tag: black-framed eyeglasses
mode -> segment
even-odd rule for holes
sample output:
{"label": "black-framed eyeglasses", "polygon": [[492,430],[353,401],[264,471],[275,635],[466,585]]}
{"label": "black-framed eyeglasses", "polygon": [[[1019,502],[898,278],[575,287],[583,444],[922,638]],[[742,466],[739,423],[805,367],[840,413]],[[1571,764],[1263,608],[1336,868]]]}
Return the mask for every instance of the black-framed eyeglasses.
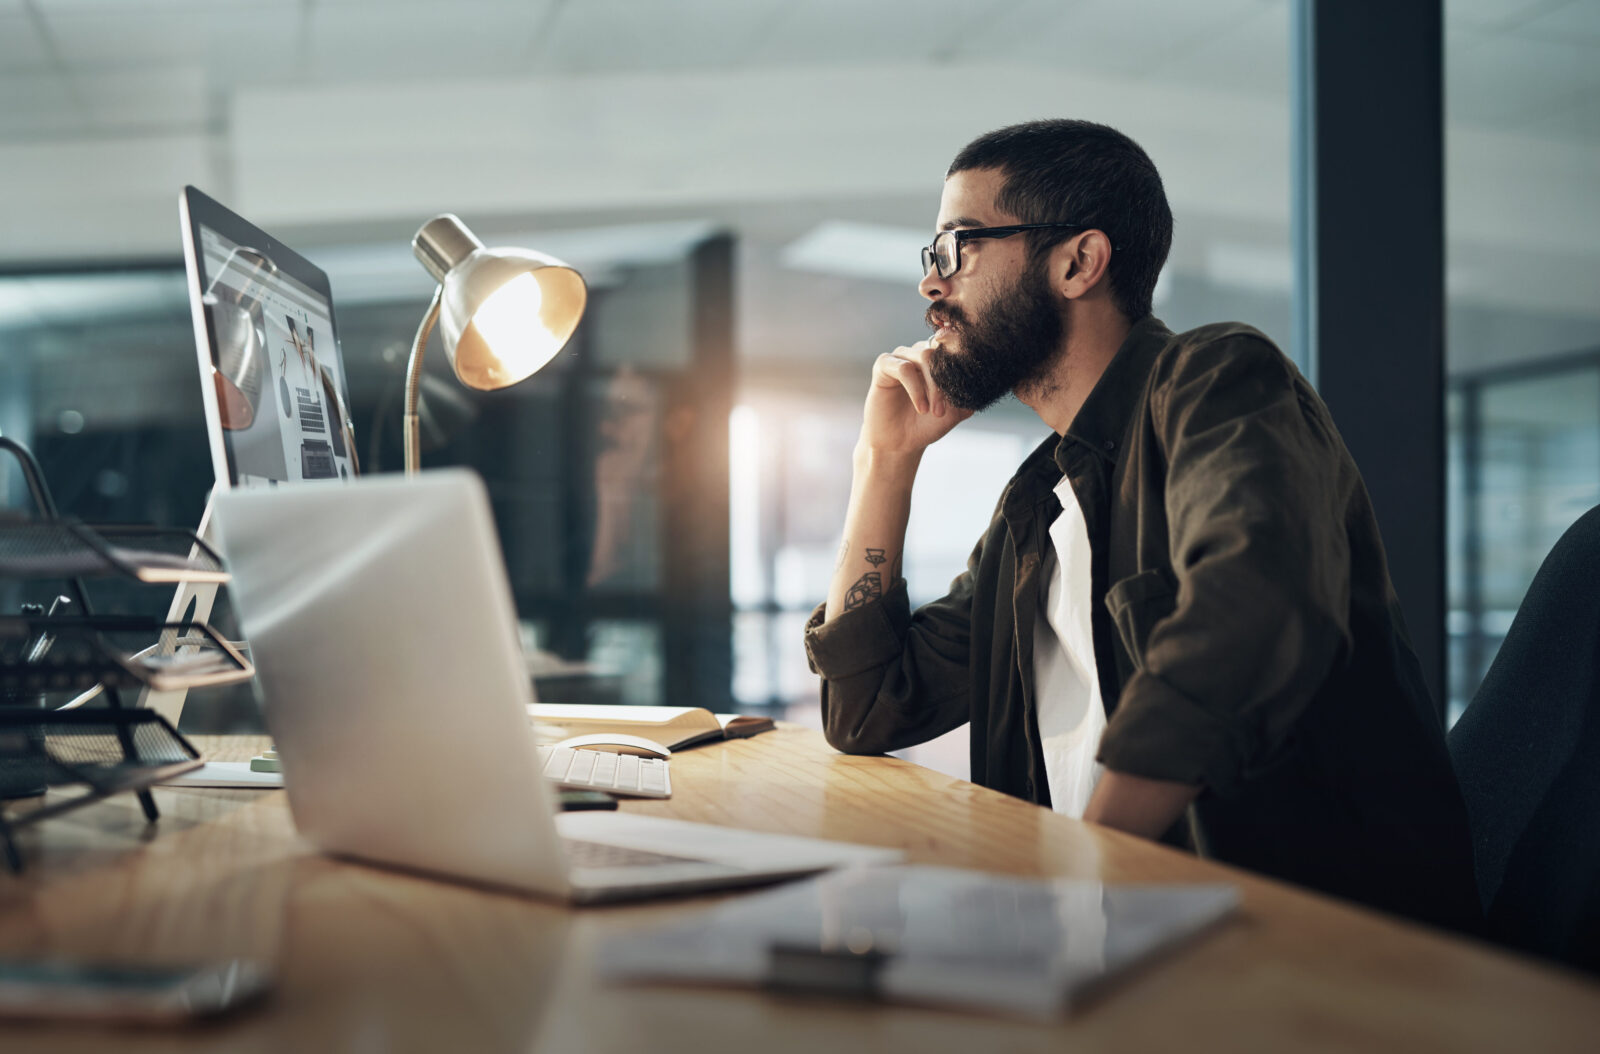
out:
{"label": "black-framed eyeglasses", "polygon": [[1003,238],[1031,230],[1069,228],[1074,229],[1092,229],[1082,224],[1052,222],[947,230],[938,233],[931,244],[920,251],[924,275],[935,265],[940,278],[949,278],[959,270],[961,265],[961,244],[968,240],[990,238]]}

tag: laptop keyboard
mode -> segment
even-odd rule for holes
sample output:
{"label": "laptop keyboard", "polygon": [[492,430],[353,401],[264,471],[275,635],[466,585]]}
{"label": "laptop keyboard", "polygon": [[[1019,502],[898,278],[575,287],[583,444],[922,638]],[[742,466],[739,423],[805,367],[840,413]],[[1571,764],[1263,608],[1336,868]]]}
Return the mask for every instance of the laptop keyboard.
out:
{"label": "laptop keyboard", "polygon": [[574,868],[609,868],[651,866],[666,864],[705,863],[694,858],[664,854],[595,842],[572,839],[562,839],[569,865]]}
{"label": "laptop keyboard", "polygon": [[663,760],[589,749],[575,749],[556,747],[541,752],[545,754],[543,773],[546,778],[564,788],[598,790],[621,795],[663,799],[670,797],[671,793],[668,763]]}

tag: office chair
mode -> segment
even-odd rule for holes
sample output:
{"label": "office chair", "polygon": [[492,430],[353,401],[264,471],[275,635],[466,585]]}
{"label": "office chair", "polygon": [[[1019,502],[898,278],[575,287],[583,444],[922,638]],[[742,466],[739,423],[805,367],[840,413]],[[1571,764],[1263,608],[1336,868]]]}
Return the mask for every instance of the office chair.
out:
{"label": "office chair", "polygon": [[1543,562],[1480,689],[1447,739],[1472,825],[1479,888],[1492,935],[1503,943],[1600,973],[1600,509],[1587,512],[1563,534]]}

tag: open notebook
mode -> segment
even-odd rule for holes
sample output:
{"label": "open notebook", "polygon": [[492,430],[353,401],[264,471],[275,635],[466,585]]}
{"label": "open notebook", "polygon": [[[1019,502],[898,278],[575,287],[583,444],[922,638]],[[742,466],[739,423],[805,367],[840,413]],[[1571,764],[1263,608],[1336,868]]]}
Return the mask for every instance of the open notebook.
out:
{"label": "open notebook", "polygon": [[674,751],[707,742],[749,737],[775,728],[772,718],[713,713],[703,708],[639,706],[532,704],[528,713],[539,725],[541,742],[553,742],[573,736],[597,733],[626,733],[651,739]]}

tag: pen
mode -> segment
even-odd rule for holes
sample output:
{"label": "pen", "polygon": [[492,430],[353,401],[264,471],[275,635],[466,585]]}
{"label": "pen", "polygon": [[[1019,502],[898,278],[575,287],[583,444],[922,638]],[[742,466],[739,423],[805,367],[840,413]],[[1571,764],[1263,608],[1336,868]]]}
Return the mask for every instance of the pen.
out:
{"label": "pen", "polygon": [[[30,665],[40,662],[47,655],[55,640],[55,636],[46,628],[41,631],[38,637],[27,650],[24,662]],[[47,612],[43,613],[46,618],[55,617],[62,607],[72,603],[71,599],[63,595],[58,595],[51,604]]]}

